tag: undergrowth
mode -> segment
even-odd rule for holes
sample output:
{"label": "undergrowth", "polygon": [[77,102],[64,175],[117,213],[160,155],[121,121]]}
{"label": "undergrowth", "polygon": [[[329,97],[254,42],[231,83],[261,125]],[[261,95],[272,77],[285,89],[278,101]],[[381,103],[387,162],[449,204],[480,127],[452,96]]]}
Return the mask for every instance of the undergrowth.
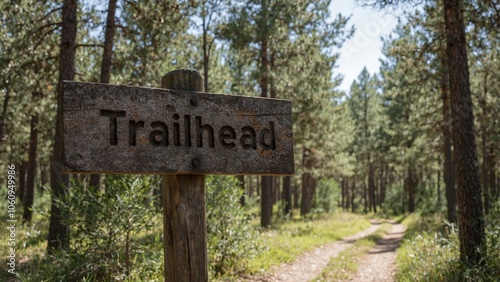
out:
{"label": "undergrowth", "polygon": [[398,281],[442,281],[446,282],[467,281],[500,281],[500,206],[497,204],[486,218],[485,230],[487,242],[487,254],[484,258],[483,266],[462,265],[460,261],[458,233],[456,226],[445,222],[441,216],[437,215],[425,217],[415,214],[408,217],[403,223],[407,225],[408,231],[398,252],[398,272],[396,277]]}

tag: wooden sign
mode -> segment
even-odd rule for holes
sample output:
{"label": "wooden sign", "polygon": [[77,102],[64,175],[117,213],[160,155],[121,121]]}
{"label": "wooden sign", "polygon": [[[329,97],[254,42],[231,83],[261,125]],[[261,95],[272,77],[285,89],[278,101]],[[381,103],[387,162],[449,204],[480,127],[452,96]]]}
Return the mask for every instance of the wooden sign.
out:
{"label": "wooden sign", "polygon": [[229,95],[163,89],[74,82],[64,82],[64,98],[63,107],[65,166],[65,173],[148,173],[155,174],[246,174],[269,175],[290,175],[294,173],[292,123],[290,101]]}

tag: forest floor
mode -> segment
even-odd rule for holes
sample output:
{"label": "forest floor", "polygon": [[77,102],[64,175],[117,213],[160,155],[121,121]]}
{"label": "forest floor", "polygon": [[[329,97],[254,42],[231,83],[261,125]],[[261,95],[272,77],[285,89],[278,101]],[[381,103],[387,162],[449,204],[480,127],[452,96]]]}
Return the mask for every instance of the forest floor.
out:
{"label": "forest floor", "polygon": [[[272,268],[265,273],[243,278],[242,281],[257,282],[273,282],[277,281],[298,282],[310,281],[318,277],[327,265],[331,258],[335,257],[341,252],[352,246],[354,242],[375,232],[380,226],[382,222],[375,220],[371,220],[371,227],[354,235],[346,237],[341,240],[317,248],[298,257],[294,262],[280,265]],[[375,247],[370,250],[365,256],[361,258],[358,264],[358,271],[349,281],[365,282],[372,281],[395,281],[396,262],[396,251],[405,232],[405,227],[401,224],[393,222],[391,230],[378,241]]]}

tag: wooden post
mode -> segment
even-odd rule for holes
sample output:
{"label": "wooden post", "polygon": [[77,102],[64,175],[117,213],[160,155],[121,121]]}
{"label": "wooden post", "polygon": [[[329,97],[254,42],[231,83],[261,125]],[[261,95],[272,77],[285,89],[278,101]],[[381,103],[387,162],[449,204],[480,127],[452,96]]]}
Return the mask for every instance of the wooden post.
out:
{"label": "wooden post", "polygon": [[[164,240],[164,261],[165,281],[177,282],[182,281],[208,281],[207,249],[206,238],[206,214],[205,191],[205,175],[182,175],[164,175],[162,181]],[[166,74],[161,80],[161,88],[190,91],[204,91],[203,80],[199,72],[192,70],[176,70]],[[194,168],[199,165],[199,159],[193,159],[191,164]],[[196,106],[197,101],[186,98],[187,103]]]}

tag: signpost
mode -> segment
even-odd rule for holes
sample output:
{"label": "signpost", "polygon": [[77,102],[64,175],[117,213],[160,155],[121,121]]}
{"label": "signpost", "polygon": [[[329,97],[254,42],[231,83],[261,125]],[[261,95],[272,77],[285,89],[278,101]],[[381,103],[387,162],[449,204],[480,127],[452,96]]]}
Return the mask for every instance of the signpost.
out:
{"label": "signpost", "polygon": [[294,173],[291,103],[285,100],[259,98],[217,94],[203,93],[203,80],[198,72],[190,70],[178,70],[166,74],[162,79],[162,89],[73,82],[64,82],[63,116],[64,128],[64,164],[63,169],[65,173],[112,173],[163,174],[165,267],[165,281],[207,281],[206,229],[204,174],[271,175],[290,175]]}

